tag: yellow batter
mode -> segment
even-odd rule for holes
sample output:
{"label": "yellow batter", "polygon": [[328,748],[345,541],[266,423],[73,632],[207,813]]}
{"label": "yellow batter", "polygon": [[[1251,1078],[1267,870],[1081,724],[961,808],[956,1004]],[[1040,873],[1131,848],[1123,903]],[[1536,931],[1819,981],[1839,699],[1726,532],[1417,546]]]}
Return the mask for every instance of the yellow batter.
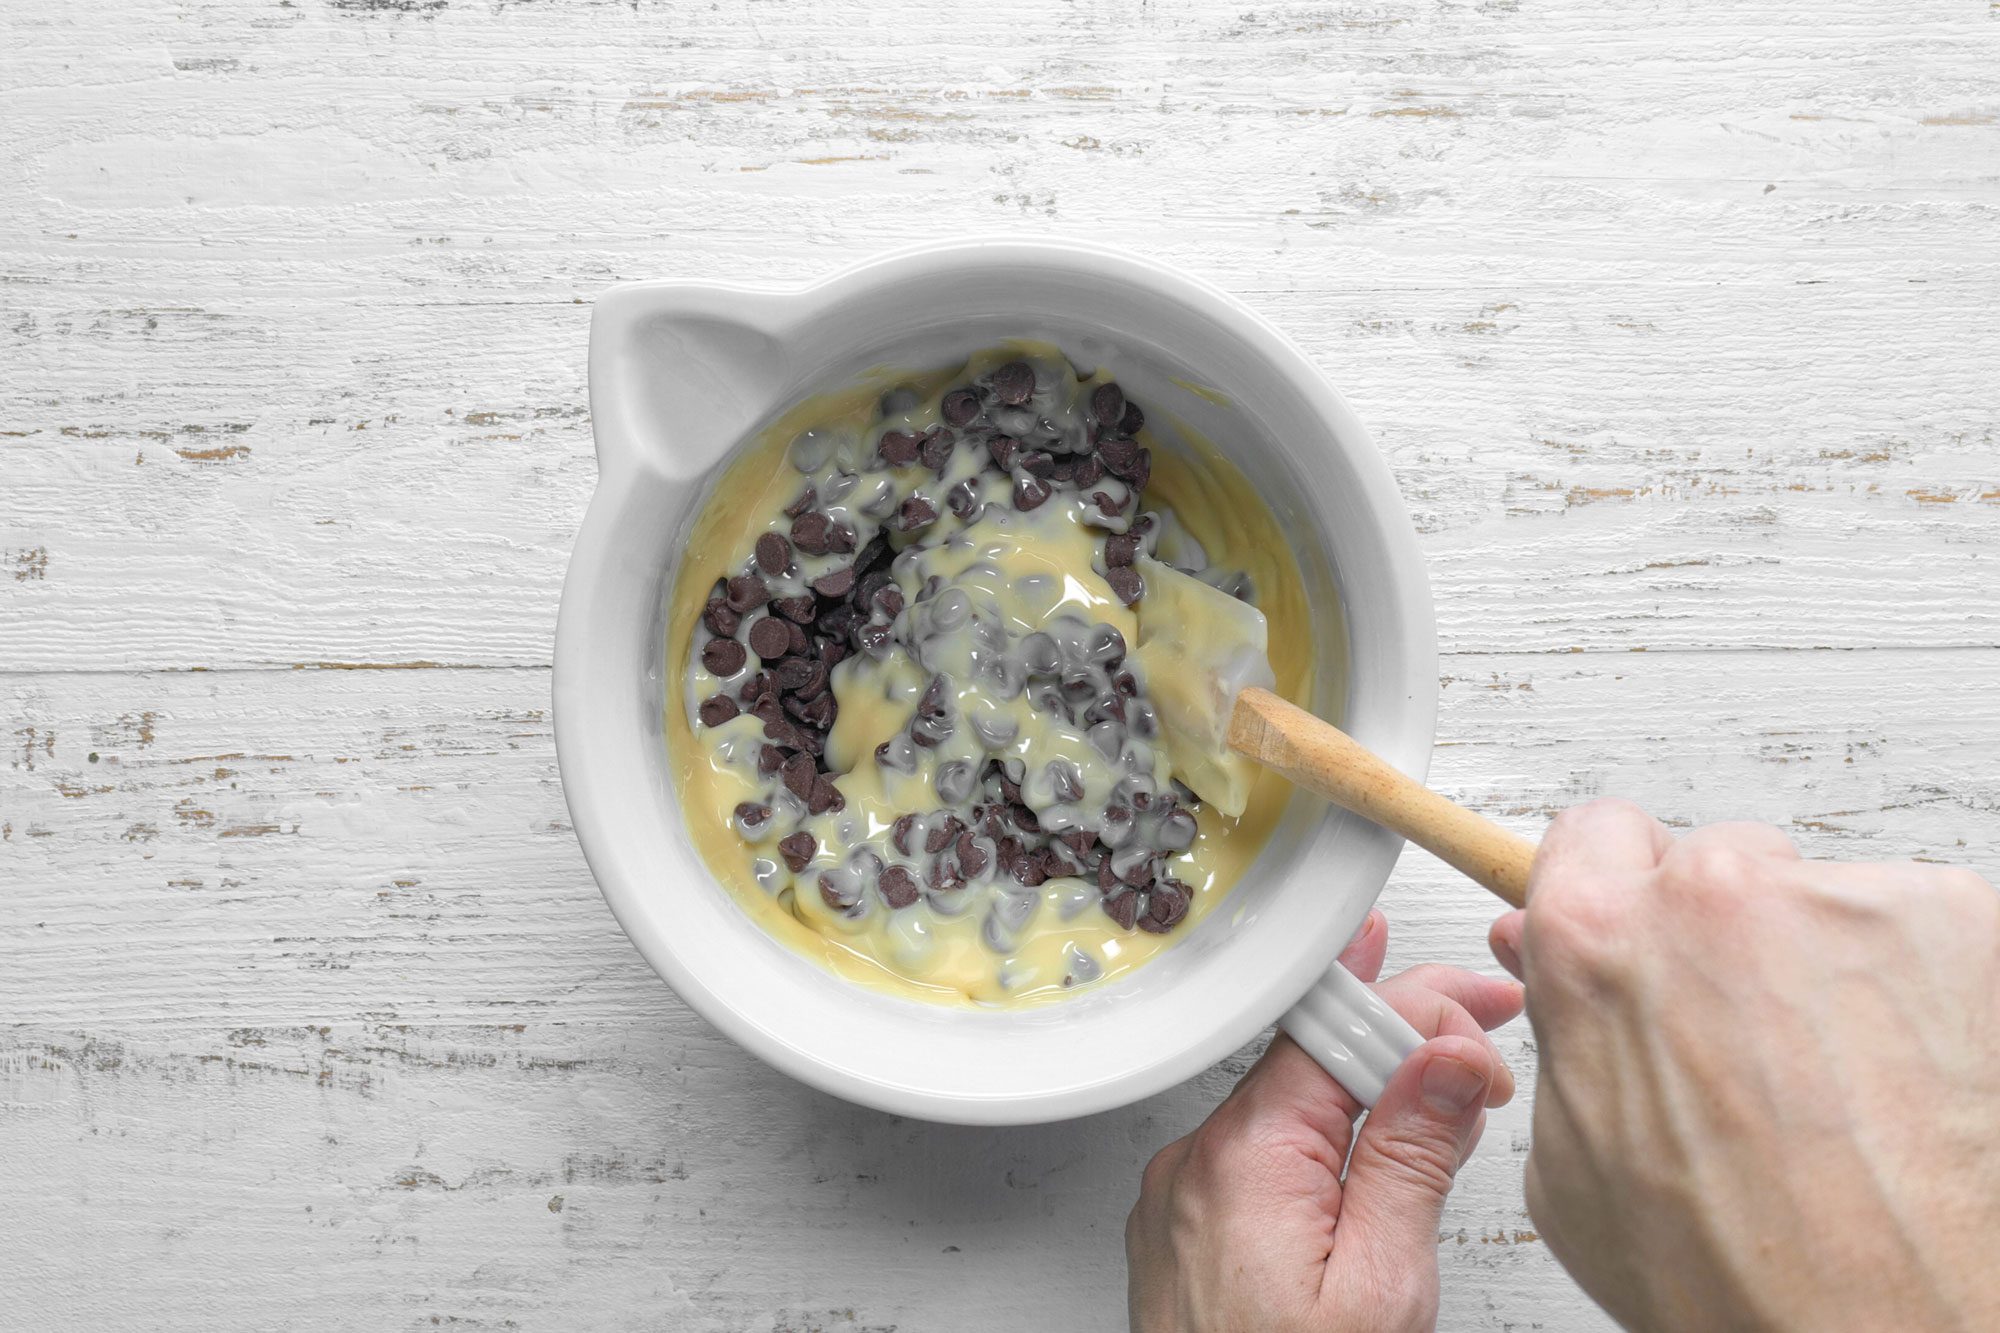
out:
{"label": "yellow batter", "polygon": [[[997,940],[988,895],[968,887],[949,913],[927,897],[904,909],[847,914],[829,907],[814,886],[816,865],[794,876],[771,845],[793,827],[810,831],[831,862],[865,840],[878,845],[898,814],[934,809],[941,802],[926,780],[877,761],[876,746],[906,727],[932,672],[949,675],[956,715],[1013,740],[1006,752],[1023,760],[1024,786],[1040,780],[1051,758],[1071,764],[1087,795],[1100,799],[1120,774],[1075,728],[1049,725],[1022,694],[989,689],[967,665],[968,634],[938,633],[922,666],[900,651],[880,660],[858,653],[835,668],[831,687],[840,712],[825,747],[845,808],[744,834],[731,819],[736,806],[769,790],[754,768],[763,727],[748,713],[697,733],[693,718],[698,702],[726,687],[688,653],[717,573],[742,568],[757,538],[800,491],[801,473],[786,456],[805,431],[859,468],[874,451],[884,392],[900,389],[912,430],[936,421],[944,391],[1009,360],[1028,359],[1042,376],[1072,376],[1067,359],[1052,345],[1017,340],[982,353],[964,368],[917,375],[877,369],[854,386],[798,404],[752,442],[722,476],[690,533],[668,616],[667,660],[677,684],[665,707],[670,759],[689,832],[710,869],[760,926],[841,976],[906,997],[984,1006],[1041,1002],[1128,972],[1170,944],[1215,906],[1262,849],[1291,792],[1281,777],[1260,773],[1243,816],[1234,820],[1201,805],[1192,844],[1168,861],[1169,871],[1193,892],[1188,916],[1171,935],[1123,929],[1100,909],[1097,884],[1077,877],[1054,877],[1032,892],[1016,888]],[[916,585],[932,574],[998,612],[1015,635],[1084,622],[1110,624],[1136,645],[1136,620],[1091,564],[1102,533],[1081,522],[1082,502],[1066,491],[1028,514],[1007,506],[1008,478],[982,467],[974,449],[960,449],[951,459],[939,490],[967,480],[991,503],[972,526],[947,513],[926,534],[919,567],[901,578]],[[1288,540],[1242,474],[1212,445],[1182,430],[1184,448],[1170,448],[1142,429],[1155,461],[1142,508],[1162,514],[1161,556],[1192,537],[1214,567],[1248,574],[1267,620],[1278,692],[1301,703],[1310,696],[1309,613]],[[819,577],[853,558],[798,554],[803,578]],[[1163,744],[1151,775],[1164,788],[1170,773]],[[936,758],[947,761],[968,741],[946,740]],[[1100,369],[1081,390],[1115,378]]]}

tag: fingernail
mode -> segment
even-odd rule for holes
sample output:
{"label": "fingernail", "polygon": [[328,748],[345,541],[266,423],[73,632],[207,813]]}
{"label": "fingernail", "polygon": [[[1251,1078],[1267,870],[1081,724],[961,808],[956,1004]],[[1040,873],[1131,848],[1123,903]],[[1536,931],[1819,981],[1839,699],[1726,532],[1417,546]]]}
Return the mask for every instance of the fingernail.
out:
{"label": "fingernail", "polygon": [[1422,1076],[1422,1088],[1425,1099],[1433,1109],[1442,1115],[1456,1117],[1484,1097],[1487,1081],[1482,1073],[1455,1057],[1439,1055],[1429,1059]]}
{"label": "fingernail", "polygon": [[1518,979],[1522,973],[1522,963],[1518,952],[1509,941],[1496,935],[1491,941],[1491,946],[1496,958],[1504,968]]}

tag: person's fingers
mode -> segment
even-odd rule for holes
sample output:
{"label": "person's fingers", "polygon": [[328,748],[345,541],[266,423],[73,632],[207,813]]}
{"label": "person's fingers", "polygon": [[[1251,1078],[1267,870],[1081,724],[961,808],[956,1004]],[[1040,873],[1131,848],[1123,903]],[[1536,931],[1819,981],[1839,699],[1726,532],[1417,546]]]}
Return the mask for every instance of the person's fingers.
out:
{"label": "person's fingers", "polygon": [[1454,968],[1424,964],[1377,984],[1376,991],[1426,1040],[1447,1036],[1466,1039],[1487,1052],[1491,1069],[1487,1105],[1504,1105],[1514,1095],[1515,1081],[1503,1058],[1483,1030],[1504,1023],[1521,1012],[1524,992],[1518,983]]}
{"label": "person's fingers", "polygon": [[1401,1300],[1436,1291],[1438,1225],[1455,1174],[1477,1140],[1499,1062],[1487,1046],[1462,1035],[1434,1038],[1408,1059],[1391,1080],[1357,1137],[1343,1188],[1339,1238],[1330,1261],[1335,1279],[1357,1277],[1379,1293],[1401,1293]]}
{"label": "person's fingers", "polygon": [[1664,826],[1632,802],[1611,798],[1603,798],[1564,810],[1549,825],[1532,866],[1527,893],[1530,901],[1544,884],[1569,878],[1593,882],[1655,868],[1674,840]]}
{"label": "person's fingers", "polygon": [[1673,850],[1678,853],[1713,848],[1732,850],[1748,855],[1795,861],[1801,859],[1797,847],[1785,833],[1771,825],[1748,821],[1731,821],[1700,827],[1679,838]]}
{"label": "person's fingers", "polygon": [[1499,917],[1489,930],[1489,946],[1497,961],[1518,980],[1525,980],[1522,952],[1526,915],[1525,910],[1515,910]]}
{"label": "person's fingers", "polygon": [[1385,958],[1388,939],[1388,928],[1386,919],[1378,909],[1370,909],[1362,925],[1339,956],[1339,963],[1362,982],[1373,982],[1378,978]]}

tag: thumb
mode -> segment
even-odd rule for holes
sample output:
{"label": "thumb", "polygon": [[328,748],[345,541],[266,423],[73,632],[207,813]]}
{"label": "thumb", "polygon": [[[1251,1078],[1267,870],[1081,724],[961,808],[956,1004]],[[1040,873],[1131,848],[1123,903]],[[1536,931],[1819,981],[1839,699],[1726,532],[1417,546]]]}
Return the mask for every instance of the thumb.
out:
{"label": "thumb", "polygon": [[1438,1226],[1456,1171],[1472,1149],[1483,1126],[1484,1104],[1496,1074],[1496,1058],[1488,1048],[1467,1036],[1434,1037],[1404,1062],[1361,1127],[1348,1167],[1334,1259],[1355,1262],[1379,1278],[1393,1274],[1407,1292],[1416,1283],[1435,1293]]}

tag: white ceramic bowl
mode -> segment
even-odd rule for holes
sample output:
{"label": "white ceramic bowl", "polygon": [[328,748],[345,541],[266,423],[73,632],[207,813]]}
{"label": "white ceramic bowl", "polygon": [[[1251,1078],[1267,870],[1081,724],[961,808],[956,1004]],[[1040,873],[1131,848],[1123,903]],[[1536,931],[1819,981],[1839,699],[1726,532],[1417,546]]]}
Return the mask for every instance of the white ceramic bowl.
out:
{"label": "white ceramic bowl", "polygon": [[877,365],[940,367],[1004,336],[1049,337],[1081,365],[1107,364],[1160,430],[1176,416],[1226,448],[1293,534],[1314,611],[1322,710],[1407,773],[1424,775],[1434,733],[1435,632],[1422,560],[1391,476],[1356,416],[1293,344],[1239,301],[1193,278],[1123,253],[1069,242],[961,241],[887,256],[799,290],[648,281],[616,287],[597,301],[590,336],[590,398],[600,472],[564,588],[553,669],[556,740],[567,800],[584,853],[616,917],[641,952],[690,1006],[752,1052],[803,1081],[862,1104],[934,1120],[992,1124],[1056,1120],[1125,1104],[1189,1078],[1279,1018],[1367,1101],[1415,1037],[1331,962],[1383,886],[1402,844],[1385,831],[1301,797],[1232,896],[1161,957],[1112,984],[1055,1004],[1013,1012],[964,1012],[891,998],[839,980],[765,935],[709,875],[687,838],[668,770],[663,714],[670,673],[663,624],[686,533],[724,458],[783,407]]}

